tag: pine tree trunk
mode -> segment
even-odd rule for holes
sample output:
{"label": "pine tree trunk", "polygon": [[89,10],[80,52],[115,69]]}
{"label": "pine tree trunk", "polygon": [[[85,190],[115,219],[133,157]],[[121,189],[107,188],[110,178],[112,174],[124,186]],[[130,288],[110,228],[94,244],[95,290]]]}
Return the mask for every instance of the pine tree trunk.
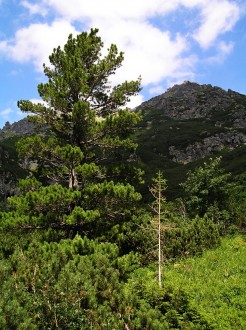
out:
{"label": "pine tree trunk", "polygon": [[74,168],[73,168],[70,173],[69,178],[69,188],[77,188],[78,186],[78,181],[76,173]]}

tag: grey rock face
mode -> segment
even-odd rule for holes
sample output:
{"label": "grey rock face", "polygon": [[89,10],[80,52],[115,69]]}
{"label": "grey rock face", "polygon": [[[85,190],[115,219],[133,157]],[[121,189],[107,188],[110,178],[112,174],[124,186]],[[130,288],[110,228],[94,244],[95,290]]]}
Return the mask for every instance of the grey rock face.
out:
{"label": "grey rock face", "polygon": [[190,144],[183,150],[179,149],[172,145],[169,149],[169,153],[173,158],[174,161],[180,163],[185,164],[212,154],[225,148],[232,149],[242,144],[246,144],[246,134],[240,133],[224,133],[216,134],[215,136],[211,136],[206,138],[201,142],[195,142],[194,144]]}
{"label": "grey rock face", "polygon": [[184,120],[198,118],[204,118],[208,119],[212,117],[217,113],[225,113],[230,110],[232,117],[235,127],[246,127],[246,103],[243,104],[237,103],[241,100],[246,100],[246,96],[240,94],[231,90],[226,91],[221,88],[210,85],[201,85],[187,81],[180,85],[175,85],[167,90],[165,93],[155,97],[141,104],[137,109],[162,109],[164,115],[173,119]]}
{"label": "grey rock face", "polygon": [[[226,91],[221,88],[210,85],[201,85],[187,81],[180,85],[175,85],[167,90],[164,94],[155,97],[141,104],[137,109],[143,110],[143,113],[153,114],[152,117],[156,123],[158,118],[160,126],[156,124],[153,130],[153,137],[161,125],[164,121],[168,122],[170,119],[170,125],[175,127],[178,135],[186,137],[181,141],[175,138],[177,144],[172,143],[171,136],[168,141],[163,139],[163,145],[168,144],[169,158],[176,162],[185,164],[206,156],[211,155],[225,148],[232,149],[246,143],[246,96],[231,90]],[[151,130],[151,122],[147,129]],[[167,135],[167,131],[163,131],[163,135]],[[200,133],[198,127],[202,127]],[[194,129],[196,135],[192,134]],[[159,133],[159,139],[161,138]]]}
{"label": "grey rock face", "polygon": [[27,118],[25,118],[21,120],[12,124],[11,124],[8,122],[6,122],[5,126],[1,129],[0,130],[0,140],[2,140],[2,139],[14,136],[24,136],[24,135],[33,133],[35,130],[35,125],[27,120]]}

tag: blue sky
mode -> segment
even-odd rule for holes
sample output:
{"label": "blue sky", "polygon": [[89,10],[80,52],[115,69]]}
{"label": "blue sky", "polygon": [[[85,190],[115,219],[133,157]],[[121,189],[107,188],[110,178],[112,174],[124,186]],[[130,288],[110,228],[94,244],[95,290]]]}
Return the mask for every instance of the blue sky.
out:
{"label": "blue sky", "polygon": [[16,102],[21,99],[28,99],[36,102],[39,98],[37,91],[37,84],[45,81],[42,68],[43,63],[49,64],[48,57],[52,52],[53,48],[64,45],[70,32],[74,35],[92,28],[99,28],[99,34],[104,42],[106,48],[112,43],[116,44],[120,50],[125,51],[125,61],[112,81],[113,84],[128,80],[136,79],[141,74],[143,91],[131,101],[130,106],[134,107],[143,101],[162,93],[169,87],[177,83],[181,83],[185,80],[195,81],[201,84],[211,84],[225,89],[229,88],[246,95],[246,65],[245,61],[246,47],[246,4],[244,0],[108,0],[0,0],[0,72],[1,76],[0,119],[0,129],[6,121],[14,122],[20,120],[25,115],[16,107]]}

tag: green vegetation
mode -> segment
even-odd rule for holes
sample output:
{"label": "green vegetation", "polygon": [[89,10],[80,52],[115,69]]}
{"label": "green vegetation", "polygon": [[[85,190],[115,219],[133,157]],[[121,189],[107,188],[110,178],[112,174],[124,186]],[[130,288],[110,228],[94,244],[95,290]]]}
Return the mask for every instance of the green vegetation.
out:
{"label": "green vegetation", "polygon": [[[145,200],[141,195],[144,173],[139,168],[134,131],[141,119],[140,113],[124,108],[130,97],[140,91],[140,80],[125,82],[114,87],[110,86],[110,76],[122,65],[123,53],[119,53],[115,45],[111,45],[104,58],[101,53],[103,44],[97,30],[92,30],[88,33],[83,33],[74,38],[70,35],[64,49],[56,48],[50,56],[51,67],[43,66],[48,82],[38,85],[38,91],[44,102],[37,104],[24,100],[17,102],[21,110],[31,113],[29,119],[41,127],[42,133],[26,137],[17,141],[19,156],[30,165],[27,177],[19,180],[18,193],[8,198],[4,209],[0,214],[0,328],[4,330],[15,329],[53,329],[150,330],[183,329],[199,330],[224,329],[231,325],[244,326],[243,315],[243,279],[245,246],[243,236],[229,241],[220,236],[245,231],[246,184],[245,175],[231,176],[221,167],[221,158],[211,159],[189,172],[178,189],[183,190],[183,198],[169,200],[165,197],[167,186],[166,173],[158,172]],[[213,282],[213,290],[207,287],[209,281]],[[193,278],[197,281],[192,287],[189,281]],[[217,246],[219,250],[207,251]],[[203,280],[207,271],[207,281]]]}
{"label": "green vegetation", "polygon": [[126,104],[130,96],[135,95],[140,89],[140,80],[127,82],[111,87],[109,83],[109,78],[123,62],[123,54],[118,52],[116,45],[111,45],[105,58],[101,54],[103,44],[95,29],[89,33],[83,33],[74,38],[70,35],[63,50],[59,47],[55,49],[50,57],[51,67],[44,66],[44,72],[48,79],[46,83],[38,85],[39,94],[45,103],[34,104],[26,100],[19,101],[18,105],[22,111],[32,113],[28,118],[39,125],[48,127],[49,135],[36,135],[20,139],[17,144],[18,154],[31,164],[35,163],[34,167],[28,170],[33,173],[33,177],[21,184],[23,193],[8,200],[13,212],[2,215],[2,227],[6,229],[13,226],[19,228],[47,228],[62,229],[66,231],[68,238],[71,233],[86,233],[89,238],[107,237],[115,242],[121,239],[120,227],[125,227],[135,212],[137,204],[141,197],[130,183],[140,180],[140,172],[134,165],[134,161],[128,162],[137,147],[130,137],[133,129],[140,119],[140,115],[120,108]]}
{"label": "green vegetation", "polygon": [[210,209],[215,207],[219,210],[223,210],[223,203],[228,197],[228,186],[229,174],[225,173],[223,169],[219,168],[221,160],[220,158],[215,158],[213,161],[211,158],[209,163],[205,162],[203,166],[198,168],[193,171],[189,171],[187,179],[184,183],[181,184],[184,190],[187,202],[186,203],[189,212],[192,212],[196,214],[203,215]]}
{"label": "green vegetation", "polygon": [[245,280],[246,270],[245,262],[246,254],[246,242],[244,237],[240,236],[229,238],[223,238],[220,247],[215,250],[211,250],[204,252],[202,257],[190,258],[170,265],[164,274],[166,285],[182,290],[188,295],[191,306],[196,307],[197,311],[210,323],[215,330],[239,329],[245,329],[246,325],[246,319],[245,315],[246,305],[246,284]]}
{"label": "green vegetation", "polygon": [[[204,161],[208,161],[209,157],[203,159],[199,159],[187,164],[180,164],[173,161],[169,154],[169,149],[172,145],[183,151],[189,145],[203,141],[203,139],[217,134],[230,132],[234,130],[233,125],[233,114],[235,110],[232,105],[226,111],[217,109],[210,114],[208,118],[176,119],[172,119],[166,116],[164,110],[152,108],[143,110],[142,117],[139,128],[135,134],[138,145],[137,153],[142,161],[145,172],[146,184],[150,185],[155,173],[160,169],[164,171],[169,184],[167,191],[168,198],[173,198],[183,196],[179,184],[185,180],[186,174],[189,170],[194,170],[195,167],[202,165]],[[224,149],[215,153],[217,157],[222,156],[222,166],[228,171],[237,174],[244,173],[246,168],[245,146],[241,145],[233,150]],[[235,97],[235,101],[245,106],[246,100],[245,96],[239,94]],[[238,128],[237,131],[246,134],[245,128]],[[144,196],[148,189],[142,189]]]}
{"label": "green vegetation", "polygon": [[[23,178],[27,176],[28,173],[18,161],[18,153],[17,153],[15,145],[18,140],[17,136],[2,140],[0,143],[0,157],[1,161],[0,174],[5,173],[11,173],[11,179],[14,178],[15,183],[15,185],[19,178]],[[1,194],[0,192],[0,196],[1,198]]]}
{"label": "green vegetation", "polygon": [[139,268],[140,264],[139,257],[133,253],[119,256],[119,250],[116,245],[107,243],[98,244],[76,235],[73,240],[63,240],[58,243],[33,243],[24,251],[18,248],[8,261],[1,262],[1,270],[2,294],[0,300],[0,321],[1,329],[48,329],[82,329],[123,329],[127,327],[131,329],[170,329],[181,328],[185,324],[191,325],[191,329],[210,329],[207,322],[193,309],[189,305],[186,295],[178,290],[167,288],[159,289],[154,272],[146,268]]}

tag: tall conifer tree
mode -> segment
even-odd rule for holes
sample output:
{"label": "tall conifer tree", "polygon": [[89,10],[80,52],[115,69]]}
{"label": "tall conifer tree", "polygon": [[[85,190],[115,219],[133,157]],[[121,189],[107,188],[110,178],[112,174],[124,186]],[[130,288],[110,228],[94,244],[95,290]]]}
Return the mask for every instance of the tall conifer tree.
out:
{"label": "tall conifer tree", "polygon": [[[132,128],[139,120],[139,114],[128,110],[122,110],[131,97],[140,91],[140,79],[120,84],[112,87],[110,83],[110,78],[121,65],[124,58],[123,53],[118,51],[116,45],[111,45],[106,55],[102,57],[103,42],[97,34],[98,29],[92,29],[89,33],[83,32],[75,38],[70,35],[64,49],[56,48],[50,56],[51,67],[44,65],[44,72],[48,79],[46,83],[38,84],[38,91],[44,103],[35,104],[30,101],[22,100],[17,103],[22,111],[30,113],[29,118],[36,123],[42,124],[49,128],[52,134],[49,139],[45,141],[39,137],[25,139],[25,143],[19,142],[19,149],[21,154],[36,160],[44,175],[54,182],[60,182],[66,178],[69,183],[69,187],[74,187],[78,185],[78,172],[80,172],[82,181],[85,168],[76,171],[77,166],[85,163],[90,164],[94,163],[108,165],[112,162],[119,165],[116,161],[117,155],[120,162],[130,155],[127,151],[133,152],[136,146],[129,138]],[[111,171],[111,175],[121,172],[122,163]],[[101,169],[97,175],[101,177],[107,175]],[[89,170],[86,166],[86,172],[95,172],[95,166]]]}
{"label": "tall conifer tree", "polygon": [[9,225],[26,226],[44,226],[56,228],[72,227],[77,230],[82,228],[85,232],[93,233],[92,237],[111,231],[117,236],[120,232],[119,225],[131,219],[131,213],[140,197],[133,186],[129,184],[130,180],[139,178],[139,171],[134,166],[134,153],[136,146],[130,137],[134,127],[140,119],[140,114],[129,109],[123,109],[132,96],[140,92],[140,79],[111,86],[110,81],[111,77],[121,65],[124,58],[123,53],[118,51],[115,45],[110,45],[106,55],[102,56],[103,43],[97,29],[93,29],[88,33],[84,32],[74,38],[71,34],[63,49],[59,45],[49,57],[51,66],[44,65],[44,72],[48,81],[38,85],[38,90],[43,102],[36,104],[26,100],[19,101],[18,105],[21,110],[28,113],[31,121],[44,127],[43,134],[22,139],[18,144],[19,154],[34,165],[37,178],[43,182],[44,186],[40,186],[35,180],[29,180],[22,182],[23,195],[14,197],[9,201],[18,213],[11,221],[4,221]]}

